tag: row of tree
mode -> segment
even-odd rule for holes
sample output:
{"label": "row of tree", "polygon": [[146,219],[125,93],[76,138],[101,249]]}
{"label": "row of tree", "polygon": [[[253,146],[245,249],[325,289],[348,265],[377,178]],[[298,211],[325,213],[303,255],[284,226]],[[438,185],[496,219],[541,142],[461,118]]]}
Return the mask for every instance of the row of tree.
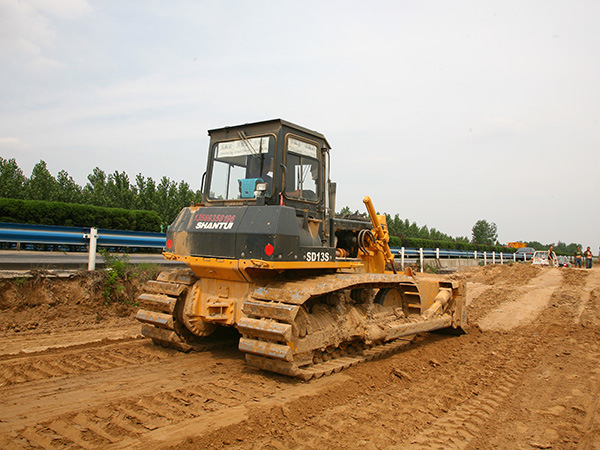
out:
{"label": "row of tree", "polygon": [[[411,222],[407,219],[401,219],[397,213],[393,218],[390,214],[385,214],[390,236],[400,239],[391,239],[397,247],[399,242],[406,243],[413,248],[415,243],[428,248],[435,248],[439,245],[446,247],[453,245],[455,249],[470,250],[477,248],[494,247],[502,246],[498,241],[498,232],[496,223],[482,219],[477,221],[471,229],[471,239],[464,237],[452,237],[433,228],[429,229],[426,225],[420,226],[415,222]],[[527,246],[539,250],[546,250],[553,244],[556,254],[572,255],[575,251],[577,246],[582,244],[575,243],[567,244],[563,242],[543,244],[537,241],[524,242]],[[366,214],[357,212],[352,213],[348,207],[343,207],[340,213],[345,216],[361,216],[367,218]],[[504,251],[513,251],[511,248]]]}
{"label": "row of tree", "polygon": [[524,243],[529,247],[535,248],[537,250],[548,250],[551,245],[553,244],[555,253],[562,255],[573,255],[579,245],[582,249],[586,249],[581,244],[575,243],[567,244],[558,240],[558,243],[543,244],[537,241],[529,241]]}
{"label": "row of tree", "polygon": [[[420,227],[415,221],[411,222],[407,219],[401,219],[397,213],[393,217],[389,214],[385,214],[390,236],[395,236],[407,240],[412,240],[417,239],[426,241],[462,243],[472,243],[484,245],[495,245],[497,240],[497,234],[491,237],[487,235],[483,236],[481,233],[477,233],[471,241],[466,237],[453,237],[440,231],[435,228],[430,228],[426,225]],[[361,213],[358,211],[352,212],[348,206],[342,208],[339,214],[344,217],[358,217],[367,218],[366,213]]]}
{"label": "row of tree", "polygon": [[[117,171],[107,174],[97,167],[87,176],[88,183],[84,186],[79,186],[65,170],[61,170],[55,178],[49,171],[46,162],[41,159],[34,167],[30,177],[25,176],[15,160],[0,158],[0,197],[17,199],[62,202],[134,210],[155,211],[160,217],[164,228],[173,221],[182,208],[201,201],[201,192],[192,190],[186,182],[182,181],[178,183],[164,176],[157,184],[152,178],[138,174],[132,183],[126,173]],[[386,214],[390,235],[406,240],[415,240],[450,243],[455,243],[457,249],[465,244],[489,246],[499,245],[496,223],[480,220],[473,226],[471,238],[450,236],[426,225],[420,226],[415,222]],[[543,250],[555,245],[556,253],[572,254],[579,244],[573,243],[568,245],[560,241],[556,244],[545,244],[535,241],[525,243],[532,248]],[[344,207],[339,214],[346,215],[363,215],[357,211],[353,214],[348,207]]]}
{"label": "row of tree", "polygon": [[184,180],[178,183],[164,176],[157,184],[152,178],[138,174],[132,183],[126,173],[117,171],[108,175],[97,167],[87,176],[88,183],[84,186],[79,186],[65,170],[61,170],[55,178],[49,171],[46,162],[42,160],[35,165],[29,178],[25,176],[15,160],[0,158],[0,197],[17,199],[51,201],[136,210],[156,211],[165,226],[171,223],[182,208],[201,200],[201,192],[192,190]]}

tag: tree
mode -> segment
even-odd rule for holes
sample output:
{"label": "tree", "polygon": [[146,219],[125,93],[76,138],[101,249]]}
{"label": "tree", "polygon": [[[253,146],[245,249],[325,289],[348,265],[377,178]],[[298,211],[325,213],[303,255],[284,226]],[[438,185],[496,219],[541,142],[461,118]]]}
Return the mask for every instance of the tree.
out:
{"label": "tree", "polygon": [[161,217],[164,226],[169,225],[180,211],[181,207],[176,202],[178,192],[177,187],[177,183],[171,180],[167,177],[163,176],[156,189],[156,202],[155,204],[156,210]]}
{"label": "tree", "polygon": [[24,196],[24,188],[26,181],[26,179],[22,171],[18,166],[15,159],[5,159],[0,156],[0,197],[22,199]]}
{"label": "tree", "polygon": [[106,193],[106,173],[97,167],[93,169],[93,173],[87,176],[88,182],[83,190],[85,203],[96,206],[108,206],[105,193]]}
{"label": "tree", "polygon": [[128,175],[124,172],[115,171],[114,173],[108,175],[105,190],[105,197],[109,206],[127,209],[133,209],[137,194],[135,186],[130,186]]}
{"label": "tree", "polygon": [[55,199],[58,186],[56,180],[48,170],[46,162],[41,159],[33,168],[31,177],[26,184],[26,199],[37,200],[51,201]]}
{"label": "tree", "polygon": [[136,185],[137,193],[136,204],[136,208],[142,210],[156,210],[158,213],[158,209],[155,205],[156,201],[156,185],[153,179],[149,177],[147,179],[139,173],[136,177]]}
{"label": "tree", "polygon": [[472,229],[472,242],[476,244],[493,245],[497,242],[498,237],[497,232],[497,226],[494,222],[489,223],[483,219],[476,222]]}
{"label": "tree", "polygon": [[417,223],[413,221],[410,225],[407,230],[407,233],[408,237],[419,238],[420,229],[417,224]]}
{"label": "tree", "polygon": [[54,200],[67,203],[82,203],[82,189],[74,180],[65,170],[61,170],[57,176],[57,194]]}

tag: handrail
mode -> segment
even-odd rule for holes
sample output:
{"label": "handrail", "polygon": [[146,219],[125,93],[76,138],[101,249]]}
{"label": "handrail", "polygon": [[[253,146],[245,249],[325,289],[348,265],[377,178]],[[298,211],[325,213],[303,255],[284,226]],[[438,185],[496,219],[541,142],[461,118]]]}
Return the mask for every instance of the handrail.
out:
{"label": "handrail", "polygon": [[104,246],[134,247],[149,248],[164,248],[166,244],[166,235],[163,233],[141,232],[118,230],[99,229],[94,227],[87,228],[11,223],[0,223],[0,242],[50,244],[77,245],[89,245],[89,251],[88,270],[95,270],[96,249],[97,245]]}
{"label": "handrail", "polygon": [[[8,223],[0,222],[0,242],[52,244],[77,245],[88,245],[90,255],[88,267],[91,271],[95,266],[95,250],[97,245],[106,246],[153,248],[164,248],[166,244],[166,235],[162,233],[101,229],[93,227],[73,227]],[[420,257],[422,271],[424,258],[467,258],[482,259],[485,266],[489,260],[492,264],[513,261],[528,261],[527,257],[524,253],[482,252],[461,250],[391,247],[391,253],[400,257],[404,266],[404,257]]]}
{"label": "handrail", "polygon": [[496,264],[496,260],[501,264],[507,262],[528,261],[527,254],[512,252],[508,253],[502,252],[483,252],[460,250],[444,250],[438,248],[434,249],[394,247],[390,249],[395,256],[400,256],[402,269],[404,269],[404,258],[417,256],[420,260],[421,273],[423,270],[423,261],[426,257],[431,258],[439,259],[443,257],[448,258],[472,258],[476,260],[483,259],[483,264],[487,266],[489,258],[492,264]]}

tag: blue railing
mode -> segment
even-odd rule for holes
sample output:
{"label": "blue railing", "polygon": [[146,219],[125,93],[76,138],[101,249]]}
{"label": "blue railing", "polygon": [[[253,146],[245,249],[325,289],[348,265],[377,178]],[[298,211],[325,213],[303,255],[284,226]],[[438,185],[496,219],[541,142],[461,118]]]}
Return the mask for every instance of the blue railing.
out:
{"label": "blue railing", "polygon": [[[421,249],[417,248],[403,248],[405,257],[420,257],[422,249],[424,259],[425,258],[495,258],[493,257],[504,260],[523,261],[527,258],[524,253],[508,252],[483,252],[459,250],[429,249],[425,248]],[[395,256],[400,256],[402,253],[402,248],[398,247],[392,247],[391,250]]]}
{"label": "blue railing", "polygon": [[[68,227],[9,223],[0,223],[0,242],[19,243],[46,244],[79,245],[86,245],[90,243],[91,228]],[[166,244],[165,233],[138,232],[102,229],[95,229],[97,234],[97,245],[106,246],[151,248],[164,248]]]}
{"label": "blue railing", "polygon": [[[166,244],[166,236],[162,233],[138,232],[102,229],[7,223],[0,223],[0,242],[40,244],[74,245],[87,246],[89,254],[89,262],[88,267],[91,269],[95,267],[96,248],[98,246],[112,247],[164,248]],[[392,253],[397,257],[425,259],[456,258],[482,259],[485,265],[488,261],[494,263],[498,262],[519,261],[528,260],[523,253],[506,253],[465,251],[457,250],[404,248],[391,248]]]}
{"label": "blue railing", "polygon": [[7,223],[0,223],[0,242],[18,243],[72,245],[87,246],[89,256],[88,265],[88,270],[94,270],[96,266],[96,251],[98,245],[103,246],[149,248],[164,248],[166,244],[166,236],[162,233],[137,232],[117,230],[98,229],[93,227],[89,228],[68,227]]}

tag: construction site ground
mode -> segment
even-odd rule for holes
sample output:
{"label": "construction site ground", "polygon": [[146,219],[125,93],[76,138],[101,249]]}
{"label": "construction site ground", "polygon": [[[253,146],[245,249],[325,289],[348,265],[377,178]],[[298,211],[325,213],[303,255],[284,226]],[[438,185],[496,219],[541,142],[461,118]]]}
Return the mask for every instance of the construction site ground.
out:
{"label": "construction site ground", "polygon": [[396,354],[308,382],[247,368],[233,338],[211,351],[186,354],[156,346],[140,336],[134,306],[106,301],[92,275],[50,279],[38,273],[34,278],[13,278],[0,282],[0,448],[136,448],[345,449],[461,448],[552,449],[600,449],[600,269],[539,268],[521,264],[472,268],[449,275],[468,281],[468,305],[471,327],[467,335],[425,334]]}

